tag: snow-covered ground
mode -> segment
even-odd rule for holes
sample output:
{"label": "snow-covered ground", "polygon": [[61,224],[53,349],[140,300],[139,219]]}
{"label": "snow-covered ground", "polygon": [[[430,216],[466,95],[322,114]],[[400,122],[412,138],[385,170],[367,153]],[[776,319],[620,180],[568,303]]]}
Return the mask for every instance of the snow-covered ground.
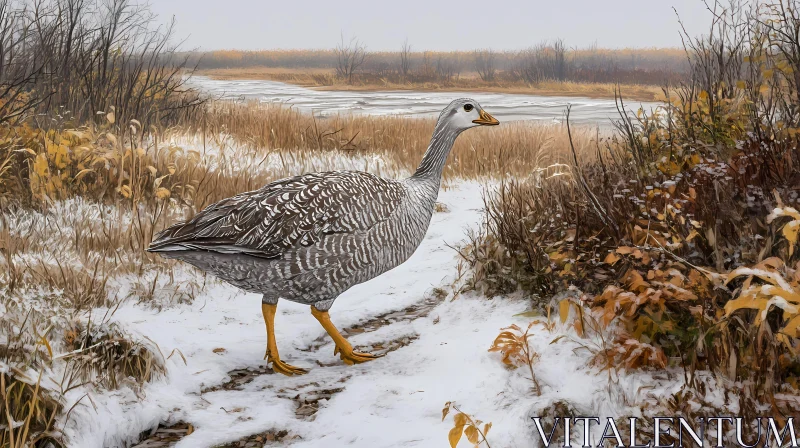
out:
{"label": "snow-covered ground", "polygon": [[[531,343],[542,356],[535,371],[544,391],[541,397],[534,395],[525,369],[509,370],[502,365],[499,354],[486,352],[501,328],[513,323],[524,327],[532,318],[517,316],[528,309],[528,302],[511,296],[491,299],[467,293],[452,299],[452,285],[456,280],[457,254],[446,245],[459,245],[467,229],[479,225],[482,204],[480,184],[464,183],[441,192],[439,199],[450,210],[436,213],[426,237],[415,254],[403,265],[340,296],[330,313],[340,330],[358,326],[382,316],[380,323],[348,337],[355,347],[400,347],[377,360],[356,366],[345,366],[333,353],[334,346],[306,307],[282,300],[276,320],[277,341],[283,360],[311,370],[308,375],[289,377],[264,371],[265,330],[260,310],[260,297],[217,282],[192,303],[158,310],[130,303],[117,310],[112,319],[132,333],[152,339],[165,355],[173,354],[167,362],[168,376],[145,386],[139,397],[129,389],[91,394],[91,403],[84,399],[75,408],[64,431],[73,447],[83,448],[128,446],[144,432],[164,423],[187,422],[195,431],[178,442],[177,447],[210,447],[269,430],[287,430],[289,435],[283,442],[298,447],[445,447],[452,420],[440,421],[443,403],[454,400],[462,410],[494,425],[488,438],[494,447],[530,447],[538,437],[530,419],[556,400],[565,399],[583,415],[636,415],[638,410],[625,408],[621,402],[633,403],[636,393],[665,393],[651,377],[622,381],[621,399],[610,399],[608,374],[599,374],[586,366],[587,357],[569,337],[550,343],[561,334],[571,335],[568,326],[550,332],[538,325]],[[386,314],[429,302],[439,286],[450,294],[422,315],[393,318]],[[229,371],[261,368],[261,373],[231,388]],[[297,412],[299,404],[320,395],[328,397],[313,404],[317,409],[313,416]],[[73,391],[67,398],[76,402],[86,391]],[[200,276],[187,268],[186,276]]]}

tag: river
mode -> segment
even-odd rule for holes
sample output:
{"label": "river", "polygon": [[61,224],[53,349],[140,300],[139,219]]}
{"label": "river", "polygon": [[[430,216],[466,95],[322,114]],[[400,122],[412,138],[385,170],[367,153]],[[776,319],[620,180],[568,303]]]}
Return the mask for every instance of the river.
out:
{"label": "river", "polygon": [[[582,97],[542,96],[502,93],[494,93],[396,90],[390,91],[345,91],[317,90],[280,82],[263,80],[219,80],[201,76],[195,76],[189,80],[190,84],[216,97],[227,99],[253,99],[266,102],[282,103],[321,116],[348,113],[360,113],[378,115],[394,115],[420,117],[434,117],[453,99],[467,96],[476,100],[489,112],[501,121],[535,120],[547,123],[558,123],[563,121],[567,105],[572,105],[570,123],[606,126],[619,117],[613,99],[597,99]],[[626,110],[636,110],[641,106],[648,111],[657,107],[660,103],[650,102],[626,101]]]}

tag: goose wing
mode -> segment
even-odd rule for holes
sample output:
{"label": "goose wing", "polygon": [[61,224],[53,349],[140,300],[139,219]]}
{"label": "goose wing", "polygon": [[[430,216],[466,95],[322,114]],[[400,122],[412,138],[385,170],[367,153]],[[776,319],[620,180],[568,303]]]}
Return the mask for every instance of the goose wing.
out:
{"label": "goose wing", "polygon": [[406,192],[400,183],[366,173],[353,171],[306,174],[273,182],[257,190],[240,194],[212,204],[185,223],[177,224],[157,234],[147,251],[154,252],[170,252],[184,250],[201,250],[225,253],[240,253],[269,258],[277,257],[293,247],[312,245],[332,234],[364,231],[389,218],[405,197]]}

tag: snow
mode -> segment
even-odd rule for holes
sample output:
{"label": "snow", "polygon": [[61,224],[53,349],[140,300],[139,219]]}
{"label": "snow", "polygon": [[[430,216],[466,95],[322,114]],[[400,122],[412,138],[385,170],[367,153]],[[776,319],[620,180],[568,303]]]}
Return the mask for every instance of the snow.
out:
{"label": "snow", "polygon": [[[645,389],[661,396],[675,391],[680,382],[672,378],[657,381],[644,372],[612,386],[607,375],[587,366],[588,352],[581,351],[568,324],[551,331],[536,325],[531,343],[542,356],[534,370],[543,389],[542,397],[534,394],[526,369],[509,370],[501,363],[499,354],[486,352],[501,328],[516,323],[524,328],[532,318],[518,315],[528,310],[529,302],[518,297],[485,298],[469,292],[453,298],[451,285],[456,284],[457,253],[447,246],[460,244],[467,229],[476,227],[481,222],[481,185],[467,182],[441,192],[439,198],[450,211],[435,214],[425,240],[409,261],[382,276],[352,288],[338,298],[331,311],[332,320],[341,330],[420,303],[439,286],[451,292],[424,317],[394,320],[373,331],[348,337],[355,347],[408,338],[411,342],[377,360],[354,366],[344,365],[333,353],[334,346],[305,306],[283,301],[279,304],[275,330],[282,360],[311,370],[307,375],[292,378],[277,374],[256,375],[250,382],[233,389],[215,387],[231,379],[228,373],[236,369],[256,369],[264,365],[265,331],[260,309],[260,298],[216,281],[190,304],[180,304],[158,310],[131,302],[120,307],[110,319],[132,333],[153,340],[167,358],[168,376],[145,386],[138,396],[128,388],[113,392],[89,392],[91,400],[81,398],[87,391],[76,390],[67,395],[67,408],[79,401],[64,429],[71,446],[85,448],[127,446],[160,423],[184,421],[193,425],[194,432],[181,440],[176,447],[210,447],[269,430],[288,430],[294,447],[332,447],[445,446],[452,416],[441,422],[441,409],[449,400],[474,417],[494,424],[488,438],[494,447],[530,447],[538,439],[531,419],[556,400],[568,400],[582,415],[603,416],[638,415],[640,410],[623,405]],[[320,400],[314,418],[298,417],[294,397],[305,398],[337,389],[328,400]],[[609,391],[615,386],[621,398],[609,399]],[[188,267],[183,277],[202,275]],[[568,336],[551,344],[560,335]]]}

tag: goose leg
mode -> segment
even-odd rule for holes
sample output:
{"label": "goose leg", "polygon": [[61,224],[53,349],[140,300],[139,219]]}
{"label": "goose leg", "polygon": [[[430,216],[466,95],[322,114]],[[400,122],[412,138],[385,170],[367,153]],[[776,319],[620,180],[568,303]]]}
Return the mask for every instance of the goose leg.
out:
{"label": "goose leg", "polygon": [[327,311],[320,311],[312,305],[311,310],[312,315],[316,318],[332,339],[336,346],[334,354],[339,354],[341,359],[348,365],[370,361],[378,358],[384,355],[376,355],[354,351],[352,346],[340,333],[333,324]]}
{"label": "goose leg", "polygon": [[280,359],[274,332],[274,322],[277,305],[273,304],[262,303],[262,312],[266,326],[267,336],[267,346],[265,355],[265,359],[272,363],[272,369],[276,372],[289,376],[296,375],[301,375],[309,372],[305,369],[299,368],[283,362]]}

